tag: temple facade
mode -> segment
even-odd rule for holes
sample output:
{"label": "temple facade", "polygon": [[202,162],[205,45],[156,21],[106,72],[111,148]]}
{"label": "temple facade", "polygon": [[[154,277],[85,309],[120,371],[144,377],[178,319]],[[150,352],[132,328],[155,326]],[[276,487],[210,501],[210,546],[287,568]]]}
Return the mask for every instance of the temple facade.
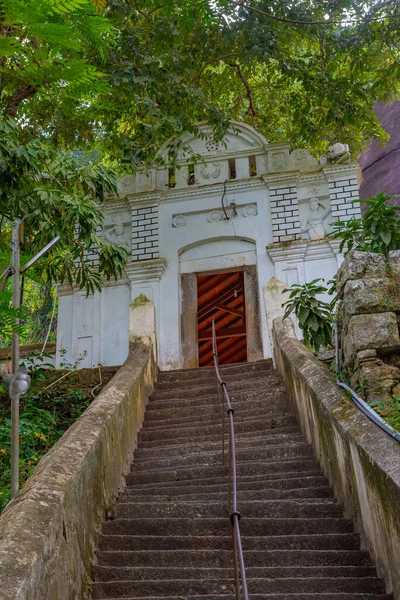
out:
{"label": "temple facade", "polygon": [[[104,283],[102,292],[86,297],[86,292],[64,286],[59,289],[59,314],[57,344],[58,357],[73,363],[80,358],[79,367],[122,364],[129,353],[130,304],[138,298],[147,297],[155,306],[159,367],[164,370],[211,364],[211,320],[216,321],[220,363],[252,361],[271,356],[271,317],[281,310],[281,298],[275,295],[279,286],[306,282],[317,278],[332,279],[341,261],[338,242],[327,237],[333,222],[360,216],[359,205],[351,202],[358,198],[358,164],[351,161],[347,147],[336,143],[319,162],[305,149],[292,148],[290,143],[269,144],[264,137],[248,125],[233,121],[224,141],[216,144],[207,125],[201,127],[202,137],[182,136],[180,156],[174,169],[160,166],[135,176],[124,176],[120,181],[118,198],[111,198],[105,203],[104,240],[126,246],[130,256],[123,279]],[[167,145],[158,153],[167,163]],[[96,263],[96,253],[89,257]]]}

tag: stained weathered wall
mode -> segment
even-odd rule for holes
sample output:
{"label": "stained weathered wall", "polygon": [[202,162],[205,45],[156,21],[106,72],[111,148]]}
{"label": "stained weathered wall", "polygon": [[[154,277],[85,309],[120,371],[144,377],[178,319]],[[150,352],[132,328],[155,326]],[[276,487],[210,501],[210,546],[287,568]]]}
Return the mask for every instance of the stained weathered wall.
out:
{"label": "stained weathered wall", "polygon": [[274,320],[274,346],[277,367],[288,388],[293,406],[297,413],[303,431],[314,450],[335,491],[335,495],[343,505],[347,516],[354,519],[358,530],[377,563],[379,575],[385,578],[389,591],[394,591],[396,599],[400,599],[400,446],[362,414],[336,385],[330,372],[295,337],[290,320],[284,321],[280,318]]}
{"label": "stained weathered wall", "polygon": [[156,371],[151,346],[135,343],[127,361],[93,403],[41,461],[30,479],[0,517],[0,600],[79,600],[87,598],[91,566],[100,525],[106,514],[107,506],[113,504],[129,470],[148,397],[152,390]]}

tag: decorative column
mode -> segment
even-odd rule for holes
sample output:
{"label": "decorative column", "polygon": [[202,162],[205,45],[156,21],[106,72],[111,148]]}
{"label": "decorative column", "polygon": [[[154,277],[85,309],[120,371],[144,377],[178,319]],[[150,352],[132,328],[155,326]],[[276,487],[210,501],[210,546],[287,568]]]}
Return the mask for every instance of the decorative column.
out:
{"label": "decorative column", "polygon": [[138,296],[143,295],[154,303],[157,318],[159,318],[160,312],[160,280],[167,266],[166,259],[159,258],[150,260],[140,260],[131,263],[126,266],[125,271],[129,279],[131,292],[131,302],[135,300]]}

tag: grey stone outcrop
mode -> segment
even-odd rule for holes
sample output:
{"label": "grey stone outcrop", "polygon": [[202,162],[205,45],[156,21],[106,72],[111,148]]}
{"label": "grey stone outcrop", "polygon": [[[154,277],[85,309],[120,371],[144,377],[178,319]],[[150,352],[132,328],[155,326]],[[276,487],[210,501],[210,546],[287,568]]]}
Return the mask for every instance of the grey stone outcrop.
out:
{"label": "grey stone outcrop", "polygon": [[347,256],[338,273],[338,294],[342,301],[340,308],[342,361],[344,367],[350,374],[353,387],[361,386],[367,401],[387,400],[399,388],[400,376],[400,336],[399,328],[400,322],[400,251],[389,252],[388,260],[382,255],[374,253],[354,251]]}

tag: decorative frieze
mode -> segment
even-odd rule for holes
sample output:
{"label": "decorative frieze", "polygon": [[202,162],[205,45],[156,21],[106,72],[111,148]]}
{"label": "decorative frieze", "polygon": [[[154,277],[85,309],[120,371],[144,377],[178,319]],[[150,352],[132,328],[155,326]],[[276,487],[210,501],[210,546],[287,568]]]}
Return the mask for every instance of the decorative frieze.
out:
{"label": "decorative frieze", "polygon": [[158,209],[158,205],[153,205],[145,207],[132,209],[132,261],[139,261],[159,258],[159,232]]}

